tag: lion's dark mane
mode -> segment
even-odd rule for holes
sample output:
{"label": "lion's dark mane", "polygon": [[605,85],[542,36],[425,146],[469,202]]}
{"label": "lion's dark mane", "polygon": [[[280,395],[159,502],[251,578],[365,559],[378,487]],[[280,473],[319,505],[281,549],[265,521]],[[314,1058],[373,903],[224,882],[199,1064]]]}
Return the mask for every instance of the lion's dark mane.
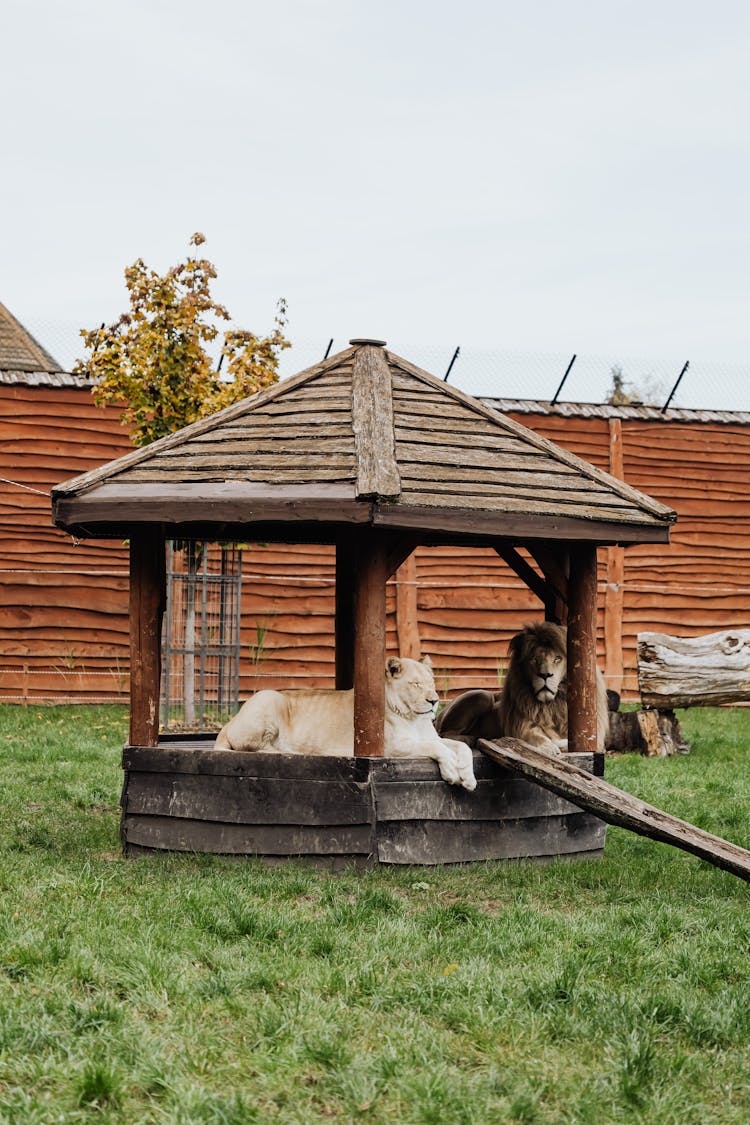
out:
{"label": "lion's dark mane", "polygon": [[561,627],[548,622],[529,624],[511,639],[509,648],[510,662],[503,684],[500,706],[500,723],[505,736],[522,738],[524,728],[530,724],[555,731],[560,738],[566,738],[568,728],[566,680],[561,681],[557,696],[550,702],[541,702],[534,695],[530,682],[529,661],[538,648],[550,649],[566,659],[566,634]]}

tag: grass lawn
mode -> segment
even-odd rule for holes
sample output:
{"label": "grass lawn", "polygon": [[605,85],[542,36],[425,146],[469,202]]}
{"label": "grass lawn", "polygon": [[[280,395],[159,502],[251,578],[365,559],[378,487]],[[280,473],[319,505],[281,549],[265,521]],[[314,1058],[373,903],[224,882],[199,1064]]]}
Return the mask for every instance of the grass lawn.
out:
{"label": "grass lawn", "polygon": [[[750,1122],[750,887],[685,853],[610,828],[604,860],[546,865],[484,863],[463,868],[399,868],[331,875],[295,863],[270,869],[257,862],[185,855],[122,859],[118,841],[119,757],[127,720],[121,708],[0,708],[0,1121],[11,1123],[117,1121],[141,1123],[380,1122],[484,1125],[508,1122],[738,1123]],[[682,719],[694,751],[665,761],[624,756],[608,761],[607,778],[648,801],[750,848],[750,711],[693,711]]]}

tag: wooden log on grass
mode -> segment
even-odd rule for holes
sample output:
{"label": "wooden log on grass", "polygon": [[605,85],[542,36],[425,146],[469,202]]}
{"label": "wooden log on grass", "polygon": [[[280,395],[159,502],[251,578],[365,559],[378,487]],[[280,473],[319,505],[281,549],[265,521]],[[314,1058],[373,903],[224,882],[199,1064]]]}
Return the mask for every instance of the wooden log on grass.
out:
{"label": "wooden log on grass", "polygon": [[690,748],[674,711],[649,710],[610,712],[610,727],[606,744],[608,750],[622,752],[635,752],[654,757],[663,757],[678,753],[688,753]]}
{"label": "wooden log on grass", "polygon": [[527,777],[608,823],[628,829],[640,835],[673,845],[750,882],[750,852],[730,842],[711,834],[696,826],[672,816],[566,761],[564,757],[553,756],[515,739],[503,738],[495,741],[479,740],[478,747],[481,752],[503,766]]}
{"label": "wooden log on grass", "polygon": [[750,629],[735,629],[693,638],[683,638],[654,633],[638,633],[638,673],[640,694],[644,706],[668,711],[676,707],[709,706],[750,701]]}

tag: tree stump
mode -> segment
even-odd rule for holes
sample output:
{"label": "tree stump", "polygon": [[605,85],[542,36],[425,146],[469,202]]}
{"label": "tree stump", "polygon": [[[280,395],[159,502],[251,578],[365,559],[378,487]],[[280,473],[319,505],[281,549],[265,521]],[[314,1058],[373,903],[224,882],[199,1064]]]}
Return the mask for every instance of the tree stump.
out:
{"label": "tree stump", "polygon": [[607,741],[607,749],[613,751],[636,752],[649,756],[667,756],[677,753],[688,753],[690,748],[685,738],[678,720],[673,711],[660,711],[653,709],[610,713],[610,729]]}

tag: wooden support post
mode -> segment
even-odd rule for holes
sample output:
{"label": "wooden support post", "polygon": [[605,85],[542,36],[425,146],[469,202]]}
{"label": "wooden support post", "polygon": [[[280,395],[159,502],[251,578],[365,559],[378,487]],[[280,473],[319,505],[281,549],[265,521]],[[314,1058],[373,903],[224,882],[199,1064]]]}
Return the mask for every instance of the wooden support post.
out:
{"label": "wooden support post", "polygon": [[135,529],[131,535],[130,548],[130,745],[156,746],[158,741],[161,664],[161,627],[166,598],[165,542],[162,528],[149,526]]}
{"label": "wooden support post", "polygon": [[344,532],[336,543],[335,608],[335,686],[337,690],[350,690],[354,685],[354,617],[356,542],[353,534]]}
{"label": "wooden support post", "polygon": [[382,757],[384,753],[386,631],[386,586],[388,563],[387,537],[371,528],[357,553],[355,591],[354,690],[354,756]]}
{"label": "wooden support post", "polygon": [[568,611],[567,655],[568,748],[570,752],[597,752],[596,641],[597,577],[597,554],[595,546],[580,543],[571,545]]}
{"label": "wooden support post", "polygon": [[396,572],[396,622],[400,657],[419,660],[421,657],[421,644],[419,631],[416,558],[412,553]]}
{"label": "wooden support post", "polygon": [[607,688],[621,694],[623,689],[624,672],[622,627],[624,602],[624,549],[620,547],[608,547],[606,553],[606,584],[604,618],[605,672]]}
{"label": "wooden support post", "polygon": [[[616,546],[606,548],[606,586],[604,612],[605,676],[607,687],[618,693],[622,693],[624,674],[622,626],[624,603],[624,573],[625,567],[624,548]],[[622,419],[609,419],[609,473],[619,479],[624,479],[622,428]]]}

